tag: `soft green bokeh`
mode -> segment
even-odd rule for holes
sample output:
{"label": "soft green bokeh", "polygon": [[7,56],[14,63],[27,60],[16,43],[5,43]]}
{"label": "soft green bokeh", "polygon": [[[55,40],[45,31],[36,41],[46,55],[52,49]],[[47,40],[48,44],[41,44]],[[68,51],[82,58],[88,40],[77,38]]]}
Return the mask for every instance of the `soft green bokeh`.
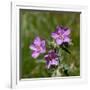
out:
{"label": "soft green bokeh", "polygon": [[55,31],[56,26],[58,25],[62,25],[71,29],[71,36],[73,44],[70,46],[69,50],[71,51],[71,55],[65,52],[63,52],[63,59],[62,63],[67,65],[70,69],[69,74],[69,76],[79,76],[80,74],[80,13],[74,12],[59,12],[51,11],[53,12],[47,11],[37,11],[27,10],[21,9],[20,12],[20,78],[35,78],[40,77],[40,78],[44,77],[48,77],[51,75],[45,67],[45,63],[44,62],[40,63],[35,59],[34,60],[31,56],[31,49],[30,51],[29,46],[33,41],[36,36],[40,36],[41,38],[49,40],[50,38],[51,40],[51,32]]}

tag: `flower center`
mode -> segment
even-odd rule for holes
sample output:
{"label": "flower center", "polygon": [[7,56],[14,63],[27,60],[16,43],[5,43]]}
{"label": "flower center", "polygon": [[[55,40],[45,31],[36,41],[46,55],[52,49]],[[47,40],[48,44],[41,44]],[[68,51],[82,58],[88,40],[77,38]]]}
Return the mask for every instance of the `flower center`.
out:
{"label": "flower center", "polygon": [[59,34],[59,39],[64,40],[64,36],[60,33]]}
{"label": "flower center", "polygon": [[40,51],[41,51],[41,47],[40,46],[36,46],[36,48]]}

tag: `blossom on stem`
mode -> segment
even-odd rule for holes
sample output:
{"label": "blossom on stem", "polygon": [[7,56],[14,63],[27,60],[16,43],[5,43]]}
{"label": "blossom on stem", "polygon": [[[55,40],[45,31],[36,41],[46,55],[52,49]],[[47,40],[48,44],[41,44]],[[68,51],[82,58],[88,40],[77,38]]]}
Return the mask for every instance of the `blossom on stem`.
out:
{"label": "blossom on stem", "polygon": [[51,37],[56,41],[57,45],[61,45],[63,43],[67,42],[67,43],[71,42],[70,36],[69,38],[71,32],[70,29],[64,27],[58,26],[57,25],[56,30],[55,32],[52,32]]}
{"label": "blossom on stem", "polygon": [[41,40],[40,37],[36,37],[34,40],[33,44],[31,44],[29,48],[33,51],[32,53],[32,57],[35,58],[37,58],[41,53],[45,53],[46,52],[45,41],[46,40]]}
{"label": "blossom on stem", "polygon": [[52,66],[57,66],[59,63],[58,55],[57,54],[54,50],[50,50],[47,55],[45,55],[46,64],[48,69]]}

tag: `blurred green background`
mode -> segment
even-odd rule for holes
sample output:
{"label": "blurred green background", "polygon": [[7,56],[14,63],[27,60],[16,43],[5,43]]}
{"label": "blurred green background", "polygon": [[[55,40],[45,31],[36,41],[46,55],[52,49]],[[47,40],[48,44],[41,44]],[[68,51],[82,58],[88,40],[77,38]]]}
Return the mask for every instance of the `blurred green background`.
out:
{"label": "blurred green background", "polygon": [[56,26],[59,25],[65,26],[70,28],[71,30],[71,36],[73,44],[70,46],[69,50],[71,51],[71,55],[67,54],[69,53],[64,52],[63,57],[64,57],[62,63],[66,64],[70,69],[69,76],[79,76],[80,74],[80,13],[78,12],[68,12],[46,11],[36,11],[30,10],[20,9],[20,78],[34,78],[41,77],[39,78],[45,77],[49,77],[50,75],[48,71],[45,67],[45,63],[41,62],[40,64],[35,58],[34,60],[31,56],[31,49],[30,51],[29,46],[33,41],[36,36],[39,36],[45,39],[49,40],[50,38],[51,32],[55,31]]}

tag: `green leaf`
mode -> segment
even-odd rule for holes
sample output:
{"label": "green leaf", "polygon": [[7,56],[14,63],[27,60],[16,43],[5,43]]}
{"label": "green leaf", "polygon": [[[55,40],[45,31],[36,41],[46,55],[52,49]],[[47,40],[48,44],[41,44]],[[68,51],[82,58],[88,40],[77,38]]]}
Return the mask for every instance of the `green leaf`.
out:
{"label": "green leaf", "polygon": [[71,54],[71,52],[65,47],[60,47],[69,54]]}

